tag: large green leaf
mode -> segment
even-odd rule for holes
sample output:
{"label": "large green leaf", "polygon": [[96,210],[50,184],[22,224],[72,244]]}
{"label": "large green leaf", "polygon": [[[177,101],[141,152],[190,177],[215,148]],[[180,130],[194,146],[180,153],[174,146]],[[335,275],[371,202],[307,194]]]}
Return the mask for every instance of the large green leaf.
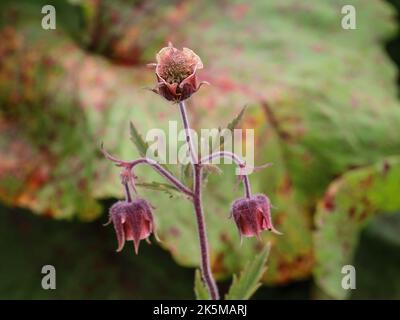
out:
{"label": "large green leaf", "polygon": [[316,261],[316,267],[314,272],[318,286],[333,298],[342,299],[347,297],[351,292],[342,288],[341,283],[344,276],[341,272],[343,266],[352,265],[361,229],[365,227],[377,213],[390,212],[396,212],[400,206],[400,161],[400,157],[384,160],[374,165],[348,172],[333,182],[329,187],[324,198],[318,205],[315,218],[316,230],[314,238]]}
{"label": "large green leaf", "polygon": [[[179,120],[178,108],[142,88],[154,86],[154,75],[140,65],[150,60],[160,46],[168,40],[193,49],[202,57],[205,67],[200,76],[213,85],[201,89],[189,102],[190,119],[196,128],[217,128],[227,124],[245,105],[249,105],[240,127],[255,129],[256,165],[272,161],[275,166],[250,175],[254,192],[265,192],[274,204],[273,222],[284,236],[263,233],[263,241],[272,243],[265,282],[282,283],[309,276],[314,264],[312,236],[312,215],[317,202],[333,179],[351,168],[372,164],[387,156],[400,154],[398,131],[400,124],[400,107],[396,98],[395,71],[380,43],[394,31],[391,8],[381,1],[255,0],[246,4],[240,1],[186,1],[145,17],[146,23],[118,30],[121,35],[103,47],[95,45],[90,47],[85,39],[78,39],[68,23],[81,9],[60,0],[64,10],[57,10],[59,22],[56,31],[42,30],[37,17],[42,1],[1,2],[1,34],[0,99],[0,199],[5,203],[29,208],[38,213],[60,218],[78,217],[88,220],[96,219],[101,211],[97,198],[122,197],[117,168],[103,158],[97,148],[101,140],[111,153],[126,160],[139,156],[129,139],[129,120],[142,132],[155,128],[167,129],[169,120]],[[231,201],[243,193],[235,188],[234,167],[222,166],[223,175],[210,175],[204,196],[213,270],[220,279],[238,271],[261,250],[255,239],[246,239],[241,247],[234,223],[227,218]],[[184,199],[170,200],[166,193],[139,191],[156,206],[156,220],[163,247],[169,250],[177,262],[186,266],[198,265],[197,233],[190,203]],[[357,9],[357,30],[342,30],[340,9],[343,4],[354,4]],[[131,49],[129,38],[135,42],[140,37],[141,56],[127,67],[115,64]],[[139,183],[164,182],[148,168],[138,168]],[[83,30],[89,30],[94,17],[90,8],[84,8]],[[128,11],[133,2],[119,1],[112,10]],[[147,38],[149,27],[156,19],[162,27]],[[120,41],[129,43],[121,56],[115,53]],[[6,19],[13,12],[18,12],[19,19]]]}

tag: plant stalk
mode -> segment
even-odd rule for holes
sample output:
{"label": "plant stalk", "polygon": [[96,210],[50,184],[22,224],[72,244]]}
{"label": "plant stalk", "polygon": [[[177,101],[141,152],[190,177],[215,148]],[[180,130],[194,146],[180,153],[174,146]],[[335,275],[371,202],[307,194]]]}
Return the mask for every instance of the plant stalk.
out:
{"label": "plant stalk", "polygon": [[187,141],[192,164],[194,181],[193,185],[193,202],[196,215],[201,257],[201,267],[202,277],[209,292],[209,295],[212,300],[219,300],[219,294],[217,286],[212,274],[209,256],[209,250],[204,213],[202,207],[202,169],[201,164],[197,163],[197,156],[195,148],[194,150],[193,140],[191,136],[191,129],[188,121],[185,103],[180,101],[179,105],[181,116],[186,135],[186,141]]}
{"label": "plant stalk", "polygon": [[[245,162],[240,159],[237,155],[229,151],[218,151],[209,155],[202,158],[201,157],[200,163],[211,163],[213,159],[218,158],[227,158],[232,159],[235,163],[237,165],[241,168],[245,167]],[[247,174],[246,174],[242,176],[243,184],[245,192],[245,196],[248,198],[252,197],[251,196],[251,191],[250,182]]]}
{"label": "plant stalk", "polygon": [[209,250],[206,229],[206,225],[203,211],[202,206],[202,168],[199,164],[194,164],[194,185],[194,196],[193,201],[196,215],[199,238],[200,245],[201,259],[201,266],[202,276],[205,283],[208,289],[211,300],[219,300],[219,294],[217,286],[212,274],[209,258]]}

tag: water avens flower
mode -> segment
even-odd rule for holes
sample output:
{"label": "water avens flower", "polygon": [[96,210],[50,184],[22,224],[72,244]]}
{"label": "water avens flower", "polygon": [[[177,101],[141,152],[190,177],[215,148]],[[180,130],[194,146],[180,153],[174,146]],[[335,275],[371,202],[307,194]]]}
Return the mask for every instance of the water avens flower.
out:
{"label": "water avens flower", "polygon": [[117,235],[118,245],[117,253],[122,250],[126,241],[133,241],[136,255],[138,253],[139,245],[141,240],[146,239],[154,232],[154,223],[151,205],[145,199],[136,199],[131,202],[125,201],[119,201],[110,208],[109,215],[109,220],[106,225],[112,222]]}
{"label": "water avens flower", "polygon": [[[263,194],[252,195],[250,181],[248,175],[257,169],[264,168],[270,164],[259,167],[249,168],[238,154],[225,150],[219,150],[199,159],[195,150],[190,122],[187,113],[185,100],[195,93],[204,82],[197,83],[197,70],[202,69],[203,65],[201,59],[192,50],[185,48],[179,50],[170,45],[160,50],[156,57],[157,63],[153,64],[157,80],[157,86],[152,90],[170,101],[179,104],[179,110],[186,136],[186,142],[191,159],[192,175],[191,183],[187,184],[179,179],[174,174],[152,158],[143,157],[131,160],[121,160],[111,155],[102,148],[103,153],[107,159],[122,168],[121,179],[125,194],[125,201],[119,201],[111,207],[109,223],[113,222],[118,241],[118,251],[121,251],[126,241],[130,240],[134,242],[135,252],[138,252],[140,241],[149,237],[155,230],[151,205],[143,199],[132,199],[131,190],[137,194],[135,186],[136,175],[133,173],[136,166],[143,164],[153,169],[165,179],[176,191],[181,193],[192,203],[195,215],[200,251],[200,260],[201,280],[207,288],[209,298],[217,301],[220,297],[217,285],[212,272],[202,197],[203,181],[205,177],[204,170],[209,164],[210,160],[222,158],[231,158],[239,168],[239,181],[243,183],[244,197],[237,200],[232,204],[231,215],[234,219],[241,235],[247,237],[255,236],[259,237],[261,231],[268,230],[280,234],[272,225],[269,199]],[[142,142],[134,142],[142,148]]]}
{"label": "water avens flower", "polygon": [[264,194],[258,194],[247,198],[241,198],[234,201],[231,208],[231,214],[238,228],[240,236],[249,237],[255,236],[259,238],[259,234],[265,229],[277,234],[282,234],[273,227],[271,218],[270,201]]}
{"label": "water avens flower", "polygon": [[170,43],[168,47],[162,48],[156,56],[157,63],[148,65],[155,67],[155,72],[157,80],[157,84],[153,91],[168,100],[177,103],[187,99],[200,88],[201,85],[207,83],[205,82],[198,83],[196,71],[203,68],[203,64],[199,56],[191,50],[187,48],[180,50],[176,48]]}

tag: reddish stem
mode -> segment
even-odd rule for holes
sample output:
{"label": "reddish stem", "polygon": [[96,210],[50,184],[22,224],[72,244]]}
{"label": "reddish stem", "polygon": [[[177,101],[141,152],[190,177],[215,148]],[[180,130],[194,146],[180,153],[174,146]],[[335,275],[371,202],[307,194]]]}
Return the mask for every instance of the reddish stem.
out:
{"label": "reddish stem", "polygon": [[102,152],[106,158],[115,163],[119,166],[127,168],[131,170],[136,166],[140,164],[146,164],[150,166],[154,169],[170,182],[174,186],[180,191],[188,196],[193,197],[193,192],[187,187],[183,183],[167,170],[164,168],[154,160],[147,158],[141,158],[131,161],[127,161],[121,160],[111,155],[102,148]]}
{"label": "reddish stem", "polygon": [[[245,166],[245,162],[241,160],[239,156],[229,151],[218,151],[209,155],[202,158],[201,157],[200,163],[207,163],[212,161],[213,159],[218,158],[229,158],[233,160],[240,168],[244,168]],[[244,190],[245,188],[245,194],[247,198],[251,198],[251,189],[249,179],[247,174],[246,174],[242,176],[243,180]]]}
{"label": "reddish stem", "polygon": [[202,276],[204,281],[207,286],[210,296],[211,300],[219,300],[219,294],[217,286],[212,274],[209,258],[209,250],[207,237],[206,226],[204,215],[202,207],[202,167],[198,164],[194,164],[194,196],[193,201],[196,214],[197,223],[200,246],[201,258],[201,266]]}
{"label": "reddish stem", "polygon": [[183,124],[186,134],[186,139],[191,157],[193,169],[194,183],[193,198],[193,202],[196,215],[197,224],[199,239],[201,258],[201,267],[202,277],[207,288],[211,299],[214,300],[219,300],[219,294],[217,286],[212,274],[210,263],[208,242],[204,215],[202,207],[202,169],[201,164],[197,164],[197,155],[195,152],[189,124],[186,111],[186,107],[184,102],[180,102],[179,105]]}

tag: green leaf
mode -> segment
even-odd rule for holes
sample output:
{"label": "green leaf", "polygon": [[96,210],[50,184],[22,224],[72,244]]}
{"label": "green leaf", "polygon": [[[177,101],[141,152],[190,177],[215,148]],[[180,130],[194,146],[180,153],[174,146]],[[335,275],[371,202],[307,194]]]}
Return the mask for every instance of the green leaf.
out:
{"label": "green leaf", "polygon": [[[204,166],[203,179],[203,180],[207,186],[208,181],[208,175],[211,174],[218,174],[218,175],[222,173],[222,171],[218,166],[211,164],[207,164]],[[246,110],[247,106],[244,106],[235,118],[227,125],[226,129],[233,131],[239,124],[243,117]],[[217,140],[215,142],[215,146],[211,145],[213,141],[210,141],[210,150],[214,151],[219,150],[224,147],[224,136],[222,135],[223,136],[219,136]],[[222,130],[223,129],[219,128],[219,134],[221,134]]]}
{"label": "green leaf", "polygon": [[316,230],[314,236],[316,266],[314,273],[317,284],[328,296],[337,299],[347,298],[351,290],[342,289],[341,282],[344,276],[341,272],[343,266],[352,265],[355,251],[358,243],[360,232],[371,220],[375,215],[382,213],[395,213],[400,207],[400,157],[394,157],[383,160],[376,164],[350,171],[331,183],[323,199],[319,202],[315,218]]}
{"label": "green leaf", "polygon": [[240,123],[247,108],[247,106],[244,106],[236,117],[227,125],[227,129],[231,130],[232,131],[236,128],[237,128]]}
{"label": "green leaf", "polygon": [[147,189],[161,191],[165,193],[170,197],[183,196],[183,194],[175,187],[169,184],[154,181],[150,183],[143,182],[139,182],[135,183],[136,186]]}
{"label": "green leaf", "polygon": [[202,279],[200,270],[196,269],[195,274],[194,290],[196,299],[199,300],[209,300],[209,295],[208,290],[205,285]]}
{"label": "green leaf", "polygon": [[[227,129],[233,132],[234,129],[237,128],[243,117],[247,108],[247,106],[244,106],[234,119],[229,123],[228,124],[226,128]],[[215,151],[216,150],[222,148],[224,144],[224,137],[222,136],[216,141],[217,143],[217,145],[216,146],[212,146],[211,150]],[[222,131],[222,130],[220,127],[219,130],[220,134]]]}
{"label": "green leaf", "polygon": [[203,165],[203,169],[206,175],[208,173],[220,175],[222,174],[222,170],[216,165],[212,164],[205,164]]}
{"label": "green leaf", "polygon": [[[246,104],[250,104],[241,121],[241,127],[255,130],[255,165],[273,161],[275,167],[250,175],[253,192],[266,193],[273,205],[272,218],[275,225],[285,236],[279,237],[264,231],[263,242],[273,241],[273,245],[264,282],[271,284],[283,284],[310,276],[315,265],[311,220],[318,201],[333,180],[351,168],[371,165],[390,155],[400,154],[400,106],[397,96],[396,69],[381,44],[396,31],[393,8],[384,1],[349,0],[357,9],[357,24],[363,26],[352,32],[344,31],[338,23],[338,2],[310,0],[254,1],[243,6],[238,0],[223,4],[213,1],[189,1],[184,11],[185,28],[176,28],[176,19],[170,19],[171,12],[182,18],[181,7],[171,4],[159,6],[160,1],[148,1],[153,10],[134,10],[135,19],[131,19],[128,1],[102,2],[106,10],[92,11],[107,15],[100,20],[90,15],[82,33],[83,41],[75,41],[63,24],[57,24],[57,34],[37,28],[37,14],[41,7],[39,2],[21,1],[0,1],[1,23],[7,41],[0,41],[0,51],[4,52],[0,76],[0,200],[8,205],[29,208],[36,213],[61,219],[81,218],[87,220],[98,218],[101,211],[100,199],[123,196],[118,176],[120,170],[98,155],[97,144],[103,140],[110,153],[124,160],[137,158],[138,153],[129,140],[128,119],[132,119],[142,129],[160,128],[168,132],[168,122],[180,119],[176,108],[150,92],[138,88],[155,86],[154,72],[144,70],[143,64],[154,59],[171,30],[205,61],[205,71],[212,86],[200,90],[190,98],[189,121],[196,129],[220,127]],[[246,239],[240,248],[236,227],[226,219],[231,201],[243,195],[242,189],[234,190],[234,165],[221,166],[223,176],[209,175],[204,194],[204,208],[211,245],[212,267],[218,279],[225,279],[238,270],[259,251],[256,239]],[[188,201],[171,201],[167,194],[143,190],[162,214],[156,213],[163,246],[179,264],[190,267],[199,266],[199,252],[192,204]],[[145,181],[158,181],[159,177],[151,168],[140,168],[136,173]],[[75,10],[60,10],[66,22],[82,20]],[[110,30],[105,22],[110,15],[119,19]],[[18,22],[11,26],[8,18],[18,11]],[[267,30],[256,37],[249,37],[248,28],[254,31]],[[208,25],[207,32],[197,33],[204,23]],[[118,27],[127,20],[129,26]],[[156,31],[146,34],[148,27]]]}
{"label": "green leaf", "polygon": [[135,145],[139,153],[142,157],[145,157],[148,149],[149,147],[148,143],[144,140],[142,136],[139,132],[138,130],[132,122],[130,122],[130,128],[131,140]]}
{"label": "green leaf", "polygon": [[180,179],[185,185],[190,186],[191,186],[193,182],[192,164],[190,163],[186,164],[179,164],[179,175]]}
{"label": "green leaf", "polygon": [[[142,157],[146,157],[147,151],[149,147],[149,145],[143,138],[143,137],[136,127],[133,123],[134,122],[130,122],[130,136],[131,140],[135,145],[139,153]],[[171,173],[171,171],[168,165],[164,163],[159,164],[166,170]]]}
{"label": "green leaf", "polygon": [[270,249],[270,244],[268,243],[263,249],[253,260],[249,262],[240,274],[239,278],[234,274],[232,284],[225,298],[227,300],[248,300],[256,291],[261,285],[261,280],[263,275],[267,268],[266,265]]}

